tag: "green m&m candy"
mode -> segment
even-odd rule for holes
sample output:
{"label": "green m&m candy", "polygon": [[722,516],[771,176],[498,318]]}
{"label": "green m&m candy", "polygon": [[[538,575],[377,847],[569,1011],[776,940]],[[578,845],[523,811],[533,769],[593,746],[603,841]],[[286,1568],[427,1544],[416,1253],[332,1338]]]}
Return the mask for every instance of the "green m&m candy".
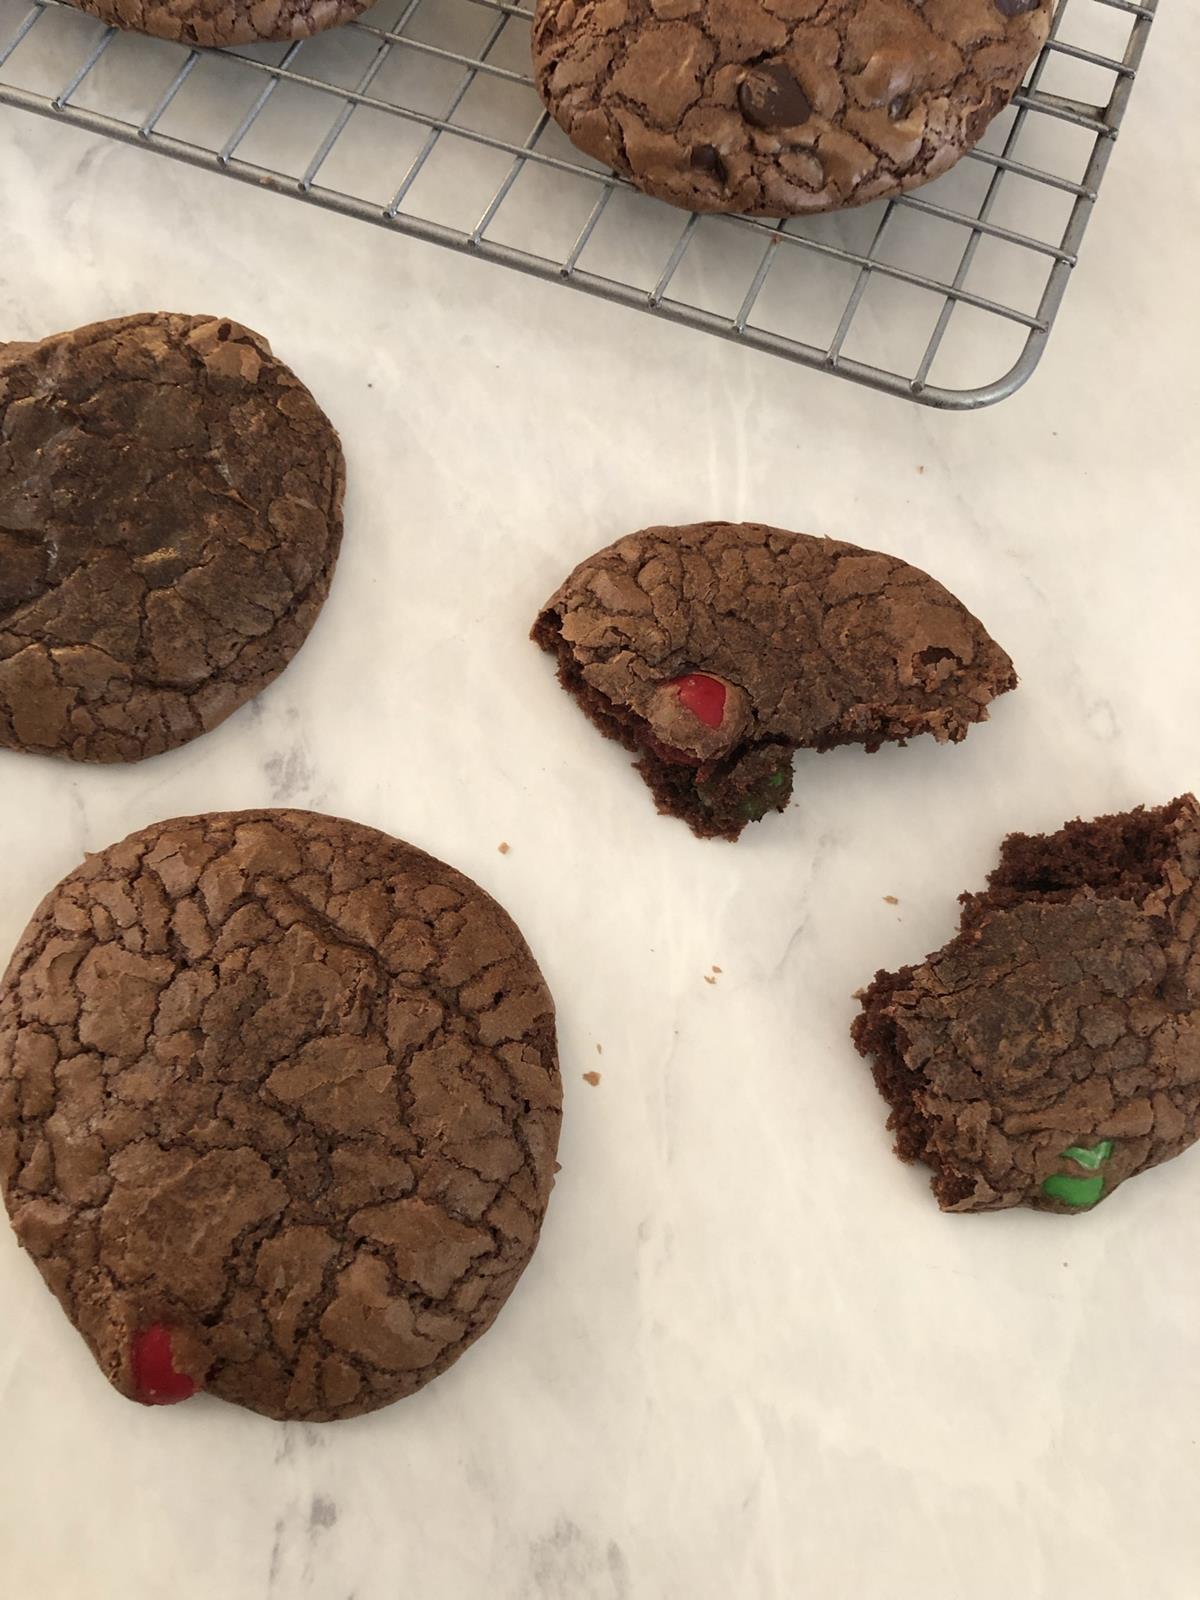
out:
{"label": "green m&m candy", "polygon": [[1104,1176],[1101,1169],[1111,1156],[1113,1149],[1112,1140],[1102,1140],[1092,1147],[1072,1146],[1063,1151],[1060,1158],[1082,1169],[1089,1175],[1065,1174],[1053,1174],[1044,1180],[1041,1187],[1045,1194],[1074,1208],[1084,1208],[1094,1205],[1102,1196],[1104,1189]]}

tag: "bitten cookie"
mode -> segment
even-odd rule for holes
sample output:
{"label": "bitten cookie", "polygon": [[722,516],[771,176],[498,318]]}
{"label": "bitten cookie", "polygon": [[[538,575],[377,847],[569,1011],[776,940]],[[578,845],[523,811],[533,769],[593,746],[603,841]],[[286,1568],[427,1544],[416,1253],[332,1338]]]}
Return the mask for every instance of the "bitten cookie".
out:
{"label": "bitten cookie", "polygon": [[108,25],[190,45],[213,46],[302,39],[353,20],[369,7],[373,0],[69,0],[77,8],[99,18]]}
{"label": "bitten cookie", "polygon": [[214,727],[279,674],[305,641],[328,591],[341,539],[344,466],[337,434],[312,397],[260,336],[226,319],[147,313],[93,325],[30,344],[0,345],[0,747],[92,762],[132,761],[169,750]]}
{"label": "bitten cookie", "polygon": [[535,77],[550,114],[583,151],[619,171],[648,193],[691,210],[789,216],[859,204],[915,187],[945,172],[980,138],[988,123],[1009,101],[1048,35],[1051,0],[662,0],[539,0],[532,33]]}
{"label": "bitten cookie", "polygon": [[285,810],[206,815],[159,823],[88,859],[43,900],[0,985],[0,1178],[15,1231],[116,1389],[146,1403],[187,1398],[197,1387],[275,1418],[319,1421],[358,1415],[412,1393],[449,1367],[492,1323],[534,1250],[553,1180],[561,1101],[552,1000],[530,951],[507,913],[466,877],[409,845],[352,822]]}
{"label": "bitten cookie", "polygon": [[639,756],[637,766],[662,812],[684,818],[698,836],[736,839],[747,823],[788,805],[792,782],[792,754],[798,748],[824,750],[854,742],[871,750],[927,732],[940,741],[963,739],[970,724],[986,719],[988,702],[1017,684],[1011,661],[960,602],[930,576],[895,557],[835,541],[758,525],[713,522],[677,527],[653,527],[623,539],[581,563],[541,610],[532,638],[557,659],[559,680],[599,728]]}
{"label": "bitten cookie", "polygon": [[920,966],[879,973],[864,994],[852,1034],[890,1108],[898,1155],[931,1166],[933,1191],[943,1210],[967,1212],[1025,1205],[1061,1213],[1089,1209],[1129,1178],[1180,1153],[1200,1137],[1200,806],[1189,794],[1164,807],[1069,823],[1055,835],[1007,837],[985,892],[963,895],[960,933]]}

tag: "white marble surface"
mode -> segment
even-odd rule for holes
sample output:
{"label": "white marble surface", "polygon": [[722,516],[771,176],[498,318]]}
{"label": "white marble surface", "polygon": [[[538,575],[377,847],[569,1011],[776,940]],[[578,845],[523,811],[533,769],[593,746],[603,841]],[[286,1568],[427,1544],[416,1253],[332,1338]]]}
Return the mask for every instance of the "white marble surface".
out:
{"label": "white marble surface", "polygon": [[[146,1412],[112,1394],[6,1230],[0,1242],[0,1591],[13,1600],[308,1600],[681,1600],[1061,1596],[1195,1600],[1199,1562],[1199,1154],[1138,1180],[1091,1217],[946,1218],[889,1152],[881,1104],[846,1035],[859,982],[946,939],[958,890],[981,881],[1002,831],[1169,797],[1200,782],[1197,669],[1200,166],[1188,123],[1200,20],[1186,0],[1167,0],[1087,248],[1041,372],[1018,398],[978,417],[939,416],[31,118],[0,112],[0,335],[19,338],[146,307],[220,311],[262,329],[311,385],[345,435],[351,476],[345,551],[326,613],[296,665],[259,701],[202,742],[129,771],[86,771],[0,753],[0,951],[11,947],[39,895],[82,854],[158,817],[201,808],[290,803],[344,813],[399,833],[461,865],[504,901],[525,928],[559,999],[566,1098],[562,1172],[538,1255],[493,1333],[423,1395],[370,1418],[321,1428],[277,1425],[211,1401]],[[582,553],[646,521],[749,516],[885,546],[931,569],[976,609],[1016,658],[1024,683],[964,745],[801,758],[793,808],[727,849],[657,818],[623,755],[587,729],[524,634],[537,604]]]}

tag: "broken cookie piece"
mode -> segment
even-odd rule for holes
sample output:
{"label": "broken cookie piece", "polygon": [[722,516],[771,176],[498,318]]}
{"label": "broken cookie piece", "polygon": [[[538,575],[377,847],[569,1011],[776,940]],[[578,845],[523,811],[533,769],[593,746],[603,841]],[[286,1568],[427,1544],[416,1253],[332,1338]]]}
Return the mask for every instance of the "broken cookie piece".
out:
{"label": "broken cookie piece", "polygon": [[467,878],[409,845],[351,822],[293,810],[212,814],[159,823],[88,859],[42,901],[0,984],[0,1181],[14,1229],[114,1387],[147,1405],[182,1401],[200,1389],[275,1418],[320,1421],[359,1415],[414,1392],[449,1367],[491,1324],[533,1253],[553,1181],[561,1107],[552,1000],[528,947],[503,909]]}
{"label": "broken cookie piece", "polygon": [[1010,835],[983,892],[964,895],[959,935],[920,965],[878,974],[863,995],[852,1035],[890,1109],[898,1156],[932,1167],[931,1187],[943,1210],[966,1212],[1024,1205],[1067,1214],[1090,1209],[1128,1178],[1183,1152],[1200,1136],[1200,808],[1192,795],[1159,808],[1072,822],[1051,836]]}
{"label": "broken cookie piece", "polygon": [[988,702],[1017,684],[1011,661],[961,603],[930,576],[895,557],[838,542],[759,525],[714,522],[677,527],[653,527],[623,539],[581,563],[544,607],[534,626],[532,638],[557,659],[559,679],[600,730],[638,755],[637,766],[663,813],[682,817],[698,836],[736,839],[748,822],[785,808],[791,795],[793,751],[855,743],[871,750],[927,732],[940,741],[961,741],[971,723],[986,719]]}
{"label": "broken cookie piece", "polygon": [[327,595],[342,536],[343,458],[336,432],[307,390],[260,336],[226,319],[148,313],[96,324],[29,344],[0,346],[0,747],[91,762],[129,762],[170,750],[213,728],[274,680],[301,647]]}

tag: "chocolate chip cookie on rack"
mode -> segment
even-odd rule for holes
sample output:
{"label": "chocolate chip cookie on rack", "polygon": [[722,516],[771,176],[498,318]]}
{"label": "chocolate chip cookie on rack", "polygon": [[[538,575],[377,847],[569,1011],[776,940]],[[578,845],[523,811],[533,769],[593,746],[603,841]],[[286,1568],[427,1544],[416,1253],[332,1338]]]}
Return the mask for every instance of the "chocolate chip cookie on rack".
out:
{"label": "chocolate chip cookie on rack", "polygon": [[71,4],[114,27],[197,46],[210,47],[303,39],[353,20],[369,7],[373,0],[70,0]]}
{"label": "chocolate chip cookie on rack", "polygon": [[991,119],[1008,103],[1048,35],[1053,0],[759,0],[539,0],[532,30],[535,78],[550,113],[580,149],[623,174],[647,193],[692,210],[783,217],[860,204],[918,186],[942,174],[978,141]]}

